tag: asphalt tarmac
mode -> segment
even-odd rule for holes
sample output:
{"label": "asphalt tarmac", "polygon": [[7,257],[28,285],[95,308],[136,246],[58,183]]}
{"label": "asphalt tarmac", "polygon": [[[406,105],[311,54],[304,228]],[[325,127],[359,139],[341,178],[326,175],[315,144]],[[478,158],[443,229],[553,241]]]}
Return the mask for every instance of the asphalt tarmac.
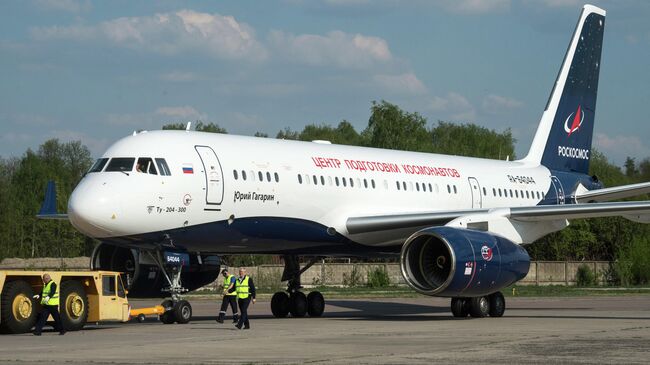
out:
{"label": "asphalt tarmac", "polygon": [[[334,299],[328,301],[325,315],[320,318],[296,318],[276,319],[272,317],[268,300],[252,305],[251,330],[237,330],[231,323],[219,324],[215,322],[218,305],[215,300],[192,300],[194,317],[191,323],[184,325],[164,325],[152,317],[144,323],[112,323],[88,325],[84,330],[60,336],[50,330],[38,338],[29,334],[0,336],[0,363],[71,364],[135,364],[284,363],[384,364],[405,363],[412,364],[481,362],[486,363],[648,363],[650,359],[650,296],[621,296],[615,297],[541,298],[508,298],[505,316],[501,318],[468,319],[454,319],[449,312],[448,300],[439,298],[393,299]],[[132,301],[133,306],[146,306],[158,303],[153,301]]]}

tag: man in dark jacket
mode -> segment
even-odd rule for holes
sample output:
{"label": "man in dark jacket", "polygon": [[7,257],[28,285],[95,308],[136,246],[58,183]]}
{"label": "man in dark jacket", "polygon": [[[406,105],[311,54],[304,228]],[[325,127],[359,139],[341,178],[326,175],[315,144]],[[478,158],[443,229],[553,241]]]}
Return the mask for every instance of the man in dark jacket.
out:
{"label": "man in dark jacket", "polygon": [[43,309],[39,314],[39,317],[33,335],[40,336],[43,328],[49,316],[52,315],[54,322],[54,329],[59,332],[59,335],[64,335],[66,332],[62,326],[58,308],[59,306],[59,289],[56,284],[51,278],[49,274],[44,274],[42,278],[44,286],[40,295],[35,295],[34,299],[38,300],[39,298]]}
{"label": "man in dark jacket", "polygon": [[239,270],[239,276],[236,282],[236,289],[240,313],[239,323],[235,326],[239,329],[249,329],[250,327],[247,310],[252,299],[253,305],[256,300],[255,298],[256,292],[253,280],[246,273],[246,269],[242,267]]}

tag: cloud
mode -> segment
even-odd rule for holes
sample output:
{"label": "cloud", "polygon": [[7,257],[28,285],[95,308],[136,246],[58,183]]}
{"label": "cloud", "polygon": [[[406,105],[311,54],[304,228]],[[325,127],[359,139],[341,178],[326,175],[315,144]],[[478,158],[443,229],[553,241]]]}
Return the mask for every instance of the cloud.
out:
{"label": "cloud", "polygon": [[488,113],[493,114],[500,114],[522,107],[524,104],[520,101],[513,98],[492,94],[489,94],[483,99],[482,106],[483,110]]}
{"label": "cloud", "polygon": [[110,142],[107,138],[96,138],[88,135],[82,132],[77,131],[65,130],[52,130],[47,135],[42,137],[42,141],[52,138],[56,138],[63,142],[77,141],[77,140],[81,141],[83,145],[87,146],[93,155],[98,156],[102,154],[107,148]]}
{"label": "cloud", "polygon": [[213,57],[223,59],[245,59],[255,61],[265,60],[268,51],[257,41],[253,28],[246,24],[237,22],[234,17],[203,13],[190,10],[181,10],[174,13],[161,13],[150,16],[117,18],[90,26],[83,25],[40,27],[31,28],[31,34],[34,39],[41,40],[104,41],[116,46],[168,55],[195,53],[205,53]]}
{"label": "cloud", "polygon": [[638,157],[645,157],[650,155],[650,150],[638,136],[630,136],[620,135],[612,136],[601,133],[595,133],[595,137],[593,143],[596,148],[604,152],[618,162],[622,162],[627,156]]}
{"label": "cloud", "polygon": [[442,97],[438,96],[434,96],[430,101],[428,109],[434,112],[439,112],[456,121],[474,121],[476,118],[476,113],[475,109],[469,101],[462,95],[455,92],[449,92],[446,96]]}
{"label": "cloud", "polygon": [[155,110],[155,114],[173,118],[186,120],[190,119],[197,120],[205,120],[207,117],[207,115],[198,111],[194,108],[190,106],[179,106],[175,107],[161,107]]}
{"label": "cloud", "polygon": [[160,77],[162,80],[172,82],[186,82],[193,81],[197,79],[197,75],[195,73],[191,72],[176,71],[172,71],[172,72],[161,74]]}
{"label": "cloud", "polygon": [[411,72],[397,75],[386,75],[382,74],[374,76],[374,81],[382,88],[391,92],[399,94],[421,94],[426,93],[427,89],[414,73]]}
{"label": "cloud", "polygon": [[325,35],[306,34],[296,35],[275,30],[270,33],[269,42],[277,53],[285,59],[314,66],[334,66],[354,69],[363,68],[377,64],[388,63],[394,59],[385,40],[381,38],[359,34],[349,34],[338,30],[330,32]]}
{"label": "cloud", "polygon": [[36,0],[35,5],[39,8],[47,10],[55,10],[69,12],[73,13],[77,13],[89,11],[92,7],[90,1],[86,0]]}
{"label": "cloud", "polygon": [[511,6],[511,0],[445,0],[440,2],[440,5],[449,11],[457,13],[476,14],[505,11],[509,10]]}

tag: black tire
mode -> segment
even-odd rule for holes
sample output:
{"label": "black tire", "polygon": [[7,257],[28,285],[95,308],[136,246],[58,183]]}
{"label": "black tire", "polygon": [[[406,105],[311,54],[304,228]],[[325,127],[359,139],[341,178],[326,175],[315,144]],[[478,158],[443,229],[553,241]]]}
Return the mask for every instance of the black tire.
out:
{"label": "black tire", "polygon": [[490,307],[490,303],[487,297],[483,296],[481,297],[475,297],[469,299],[469,312],[472,317],[477,318],[483,318],[489,315]]}
{"label": "black tire", "polygon": [[86,323],[89,311],[88,308],[88,299],[83,286],[79,281],[73,280],[69,280],[61,283],[60,296],[60,303],[59,307],[61,320],[63,328],[67,331],[77,331],[82,329]]}
{"label": "black tire", "polygon": [[315,291],[309,293],[307,297],[307,311],[310,317],[319,317],[323,314],[325,307],[325,301],[323,296],[319,291]]}
{"label": "black tire", "polygon": [[297,291],[290,295],[290,312],[292,316],[297,318],[304,317],[307,312],[307,298],[305,294],[301,292]]}
{"label": "black tire", "polygon": [[173,309],[173,302],[170,300],[166,300],[161,303],[161,306],[165,307],[165,312],[159,316],[160,321],[164,324],[173,324],[176,320],[175,316],[175,312]]}
{"label": "black tire", "polygon": [[176,322],[180,324],[186,324],[190,322],[192,317],[192,308],[189,302],[185,300],[180,300],[182,301],[178,301],[174,307],[174,311]]}
{"label": "black tire", "polygon": [[145,322],[146,318],[147,317],[143,314],[139,314],[137,317],[137,321],[140,323],[141,323]]}
{"label": "black tire", "polygon": [[271,305],[271,309],[274,317],[279,318],[285,318],[289,314],[290,308],[290,300],[289,295],[285,292],[277,292],[272,296]]}
{"label": "black tire", "polygon": [[490,305],[489,315],[492,317],[502,317],[505,311],[506,307],[505,298],[501,292],[497,292],[492,294],[488,297]]}
{"label": "black tire", "polygon": [[451,301],[451,311],[454,317],[459,318],[464,318],[468,316],[469,312],[468,306],[468,302],[467,298],[452,298]]}
{"label": "black tire", "polygon": [[29,332],[35,324],[37,319],[37,304],[33,299],[34,292],[29,284],[22,280],[17,280],[5,283],[3,290],[0,297],[0,303],[1,309],[0,332],[13,334]]}

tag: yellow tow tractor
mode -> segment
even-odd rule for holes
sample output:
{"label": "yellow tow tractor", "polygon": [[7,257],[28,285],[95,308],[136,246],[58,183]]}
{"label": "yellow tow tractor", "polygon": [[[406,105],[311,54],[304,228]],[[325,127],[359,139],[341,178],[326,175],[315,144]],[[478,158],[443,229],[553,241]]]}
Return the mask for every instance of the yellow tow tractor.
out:
{"label": "yellow tow tractor", "polygon": [[[59,287],[61,321],[65,329],[69,331],[78,331],[88,322],[117,321],[126,322],[131,318],[130,308],[127,297],[127,293],[121,279],[119,272],[105,271],[47,271],[51,278]],[[32,297],[41,293],[43,286],[41,278],[46,271],[26,271],[13,270],[0,272],[0,333],[22,333],[29,332],[35,324],[40,307],[40,303]]]}

